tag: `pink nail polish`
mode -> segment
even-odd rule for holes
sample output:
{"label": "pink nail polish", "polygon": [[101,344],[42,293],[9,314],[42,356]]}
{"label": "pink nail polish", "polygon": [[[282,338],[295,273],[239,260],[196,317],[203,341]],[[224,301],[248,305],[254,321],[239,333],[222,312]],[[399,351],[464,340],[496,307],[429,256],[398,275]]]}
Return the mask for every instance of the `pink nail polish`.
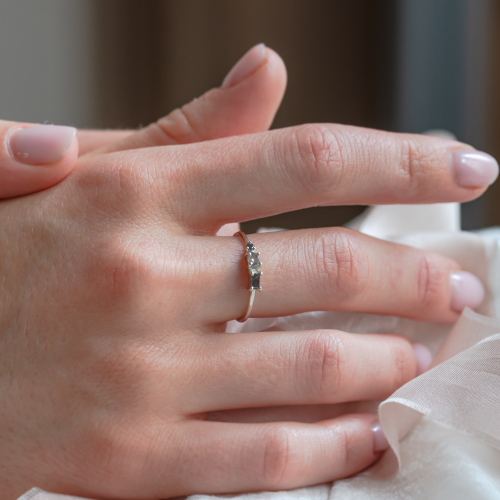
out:
{"label": "pink nail polish", "polygon": [[32,165],[42,165],[55,163],[62,158],[70,146],[76,134],[76,129],[72,127],[48,125],[37,125],[26,128],[15,130],[9,138],[9,149],[14,159],[21,163]]}
{"label": "pink nail polish", "polygon": [[230,71],[225,78],[222,84],[223,89],[235,86],[256,70],[258,67],[262,65],[266,58],[265,44],[261,43],[251,48],[236,64]]}
{"label": "pink nail polish", "polygon": [[380,422],[377,421],[372,424],[371,428],[373,437],[373,442],[374,444],[373,449],[375,453],[379,453],[388,449],[390,445],[382,429]]}
{"label": "pink nail polish", "polygon": [[482,187],[491,185],[497,179],[499,172],[499,167],[497,161],[490,155],[486,153],[473,150],[457,150],[452,152],[452,166],[455,182],[463,187]]}
{"label": "pink nail polish", "polygon": [[417,377],[427,371],[430,366],[432,362],[433,356],[429,349],[425,346],[421,344],[413,344],[413,348],[416,360],[417,368]]}
{"label": "pink nail polish", "polygon": [[466,307],[474,309],[482,303],[485,295],[485,290],[480,280],[474,274],[464,271],[455,271],[450,274],[450,283],[452,300],[451,301],[451,308],[460,312]]}

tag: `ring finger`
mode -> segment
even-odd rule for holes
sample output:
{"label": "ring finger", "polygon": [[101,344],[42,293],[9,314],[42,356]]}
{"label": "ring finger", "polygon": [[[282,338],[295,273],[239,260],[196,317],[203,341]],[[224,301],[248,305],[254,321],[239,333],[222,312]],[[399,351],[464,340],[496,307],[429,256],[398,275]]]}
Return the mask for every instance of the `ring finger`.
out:
{"label": "ring finger", "polygon": [[[484,292],[480,281],[471,274],[460,271],[457,263],[441,255],[381,240],[344,228],[323,228],[250,235],[250,239],[261,255],[263,275],[261,279],[262,291],[257,292],[251,317],[275,317],[320,310],[340,310],[393,315],[435,322],[451,322],[457,319],[457,312],[467,306],[475,309],[482,300]],[[191,237],[191,243],[197,247],[192,249],[191,255],[199,255],[201,260],[198,269],[203,269],[194,285],[193,294],[201,296],[194,317],[204,322],[221,322],[241,317],[248,302],[248,274],[243,257],[243,246],[237,238]],[[207,255],[213,256],[207,267]]]}

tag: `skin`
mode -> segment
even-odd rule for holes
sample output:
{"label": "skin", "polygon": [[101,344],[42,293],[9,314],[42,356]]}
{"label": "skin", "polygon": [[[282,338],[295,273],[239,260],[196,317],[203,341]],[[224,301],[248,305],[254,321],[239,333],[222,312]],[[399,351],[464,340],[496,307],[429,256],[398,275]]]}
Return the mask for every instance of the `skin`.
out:
{"label": "skin", "polygon": [[[422,203],[472,200],[485,190],[456,186],[447,164],[450,152],[467,146],[456,142],[328,124],[303,126],[266,132],[281,99],[287,79],[281,59],[267,48],[265,63],[236,87],[214,90],[140,132],[79,133],[85,154],[76,162],[77,152],[71,148],[54,170],[64,182],[31,195],[3,201],[0,205],[0,274],[2,278],[0,344],[0,482],[5,499],[15,499],[35,484],[46,490],[94,498],[156,499],[188,494],[286,489],[334,480],[362,470],[377,460],[370,428],[376,416],[359,412],[358,401],[383,399],[416,375],[416,363],[410,342],[396,335],[360,336],[334,330],[224,334],[226,321],[242,315],[248,298],[241,243],[235,238],[215,235],[224,225],[300,208],[325,204]],[[459,265],[439,255],[380,241],[340,227],[250,235],[265,262],[264,291],[257,298],[253,316],[275,316],[311,310],[345,310],[398,315],[427,321],[452,322],[458,314],[450,308],[449,272]],[[6,151],[0,151],[2,168],[10,161]],[[291,408],[287,418],[276,406]],[[3,135],[14,125],[3,122]]]}

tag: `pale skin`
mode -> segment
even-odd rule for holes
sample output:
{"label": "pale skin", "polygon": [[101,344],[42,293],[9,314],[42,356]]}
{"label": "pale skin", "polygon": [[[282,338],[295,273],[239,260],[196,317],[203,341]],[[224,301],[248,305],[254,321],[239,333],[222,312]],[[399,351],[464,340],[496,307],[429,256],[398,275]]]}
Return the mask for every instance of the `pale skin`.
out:
{"label": "pale skin", "polygon": [[[4,140],[13,129],[29,125],[0,122],[0,170],[13,173],[0,194],[5,198],[40,191],[0,202],[0,274],[2,278],[0,344],[0,482],[5,500],[14,499],[35,485],[50,491],[94,498],[150,500],[189,494],[287,489],[339,479],[365,469],[379,457],[371,428],[377,417],[369,413],[344,413],[338,409],[354,408],[358,401],[383,399],[418,373],[412,344],[395,334],[360,336],[334,330],[225,334],[226,321],[242,316],[248,296],[242,246],[237,237],[216,235],[224,225],[316,205],[468,201],[482,194],[487,186],[460,187],[448,168],[450,152],[471,147],[452,141],[328,124],[302,126],[266,132],[283,95],[287,75],[280,57],[268,48],[263,61],[245,79],[209,93],[140,132],[79,132],[80,158],[75,140],[61,159],[49,167],[29,167],[17,180],[15,166]],[[459,315],[451,306],[450,273],[460,266],[446,257],[378,240],[341,227],[250,235],[264,262],[263,292],[257,297],[252,316],[280,316],[315,310],[343,310],[395,315],[427,321],[453,322]],[[277,407],[288,407],[286,418]]]}

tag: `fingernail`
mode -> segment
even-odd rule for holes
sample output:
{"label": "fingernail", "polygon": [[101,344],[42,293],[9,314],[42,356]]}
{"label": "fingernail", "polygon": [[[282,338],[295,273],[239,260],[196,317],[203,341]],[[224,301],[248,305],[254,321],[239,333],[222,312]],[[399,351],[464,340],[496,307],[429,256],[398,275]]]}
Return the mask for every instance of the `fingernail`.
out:
{"label": "fingernail", "polygon": [[18,161],[25,164],[36,165],[52,164],[60,160],[68,150],[76,134],[76,129],[72,127],[48,125],[36,125],[34,126],[17,130],[10,136],[9,145],[12,156]]}
{"label": "fingernail", "polygon": [[421,344],[413,344],[413,348],[417,366],[417,377],[427,371],[431,364],[433,358],[432,354],[429,349],[425,346]]}
{"label": "fingernail", "polygon": [[377,421],[372,424],[371,428],[373,436],[373,441],[374,445],[373,449],[375,453],[381,452],[388,449],[390,445],[382,429],[380,422]]}
{"label": "fingernail", "polygon": [[225,78],[222,85],[223,88],[227,88],[235,86],[256,70],[264,61],[266,57],[265,44],[261,43],[251,48],[236,64],[230,71]]}
{"label": "fingernail", "polygon": [[497,161],[490,155],[486,153],[473,150],[457,150],[452,152],[452,167],[456,183],[463,187],[482,187],[491,185],[497,179],[499,172],[499,167]]}
{"label": "fingernail", "polygon": [[450,274],[450,283],[452,299],[451,302],[451,308],[460,312],[466,307],[474,309],[482,303],[485,295],[485,291],[481,282],[474,274],[464,271],[455,271]]}

